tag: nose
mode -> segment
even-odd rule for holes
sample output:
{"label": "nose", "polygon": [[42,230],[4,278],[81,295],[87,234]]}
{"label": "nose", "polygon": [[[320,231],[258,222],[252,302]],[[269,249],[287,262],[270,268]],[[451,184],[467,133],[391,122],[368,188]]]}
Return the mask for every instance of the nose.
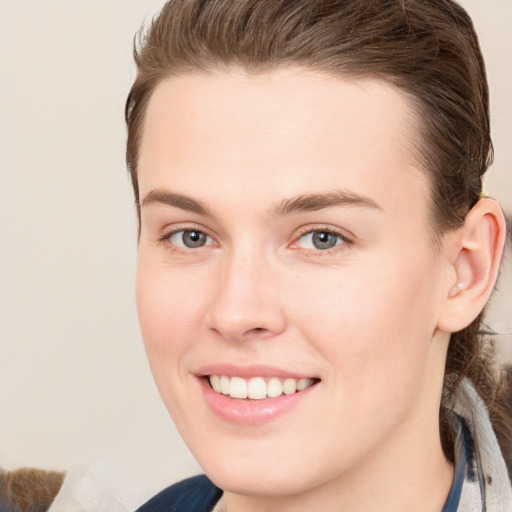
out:
{"label": "nose", "polygon": [[276,280],[269,264],[261,256],[247,250],[245,254],[234,254],[224,262],[222,270],[219,274],[215,293],[206,316],[207,326],[218,333],[224,338],[231,341],[242,341],[250,339],[271,337],[280,334],[286,329],[287,321]]}

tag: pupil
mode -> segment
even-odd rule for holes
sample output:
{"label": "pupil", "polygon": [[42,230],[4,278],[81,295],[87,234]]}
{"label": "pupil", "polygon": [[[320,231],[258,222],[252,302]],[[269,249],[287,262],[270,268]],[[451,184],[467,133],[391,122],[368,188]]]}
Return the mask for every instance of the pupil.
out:
{"label": "pupil", "polygon": [[182,239],[185,246],[191,248],[195,248],[204,245],[206,239],[206,235],[199,231],[192,230],[190,231],[185,231],[183,234]]}
{"label": "pupil", "polygon": [[336,235],[328,232],[314,232],[312,239],[314,246],[318,249],[328,249],[333,247],[336,245],[337,239]]}

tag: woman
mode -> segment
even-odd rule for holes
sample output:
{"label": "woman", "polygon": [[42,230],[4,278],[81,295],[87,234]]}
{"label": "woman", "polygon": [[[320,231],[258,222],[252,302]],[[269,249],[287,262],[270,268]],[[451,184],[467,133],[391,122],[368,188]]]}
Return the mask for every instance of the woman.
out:
{"label": "woman", "polygon": [[154,378],[172,418],[207,475],[183,482],[162,492],[139,510],[292,511],[397,511],[512,510],[512,494],[505,461],[511,462],[511,422],[489,351],[480,334],[482,313],[496,281],[506,236],[504,215],[497,202],[482,195],[482,177],[492,158],[484,61],[469,17],[455,2],[438,0],[376,1],[249,0],[240,2],[181,0],[168,2],[135,49],[138,74],[127,101],[128,158],[140,220],[137,300],[143,336]]}

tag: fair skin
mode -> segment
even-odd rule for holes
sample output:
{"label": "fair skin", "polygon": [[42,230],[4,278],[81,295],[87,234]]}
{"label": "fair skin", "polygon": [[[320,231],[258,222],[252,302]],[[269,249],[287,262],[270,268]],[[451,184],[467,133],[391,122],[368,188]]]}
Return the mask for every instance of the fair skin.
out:
{"label": "fair skin", "polygon": [[[293,67],[252,76],[238,70],[176,76],[158,84],[148,106],[138,162],[141,209],[137,294],[140,322],[148,356],[159,391],[180,432],[208,476],[224,491],[228,512],[267,511],[440,511],[450,490],[453,470],[443,455],[439,439],[438,416],[449,330],[458,330],[471,321],[467,298],[476,283],[487,282],[471,296],[475,311],[486,301],[496,272],[483,270],[490,258],[475,256],[464,230],[443,237],[440,248],[433,243],[427,178],[416,162],[414,147],[414,112],[405,95],[379,80],[335,78]],[[209,375],[269,380],[307,379],[307,389],[277,398],[231,398],[211,389]],[[477,235],[498,247],[501,239],[497,210],[485,204],[474,214]],[[456,286],[463,271],[469,287],[461,291]]]}

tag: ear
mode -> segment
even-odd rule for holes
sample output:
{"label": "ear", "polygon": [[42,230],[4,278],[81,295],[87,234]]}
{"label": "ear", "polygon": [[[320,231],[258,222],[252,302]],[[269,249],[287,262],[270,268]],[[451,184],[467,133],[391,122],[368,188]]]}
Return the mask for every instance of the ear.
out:
{"label": "ear", "polygon": [[447,253],[449,265],[448,278],[444,292],[445,300],[438,321],[438,328],[443,331],[452,333],[462,330],[470,324],[484,308],[495,286],[506,240],[506,223],[504,214],[498,202],[491,198],[481,198],[471,210],[466,217],[464,225],[447,239]]}

